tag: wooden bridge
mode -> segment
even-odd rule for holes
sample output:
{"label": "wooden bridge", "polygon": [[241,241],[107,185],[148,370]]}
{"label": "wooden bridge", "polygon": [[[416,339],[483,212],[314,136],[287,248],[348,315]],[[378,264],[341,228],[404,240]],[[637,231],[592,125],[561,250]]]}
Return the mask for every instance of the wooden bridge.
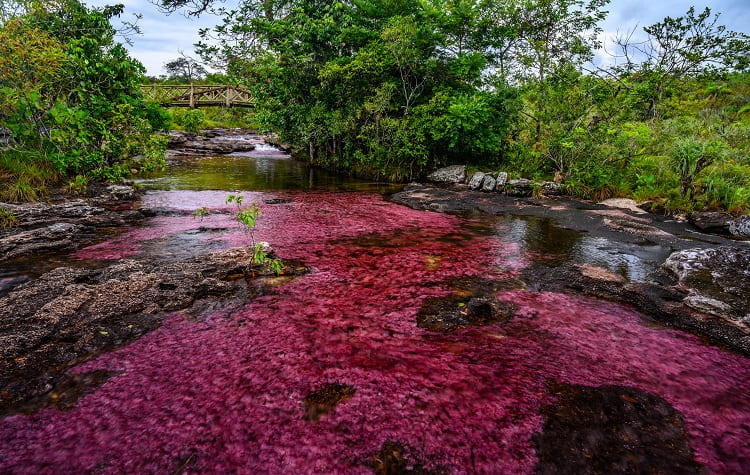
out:
{"label": "wooden bridge", "polygon": [[236,106],[253,107],[253,100],[249,90],[240,86],[218,85],[168,85],[155,84],[140,86],[146,100],[155,102],[168,107],[185,107],[196,108],[202,106],[220,106],[231,107]]}

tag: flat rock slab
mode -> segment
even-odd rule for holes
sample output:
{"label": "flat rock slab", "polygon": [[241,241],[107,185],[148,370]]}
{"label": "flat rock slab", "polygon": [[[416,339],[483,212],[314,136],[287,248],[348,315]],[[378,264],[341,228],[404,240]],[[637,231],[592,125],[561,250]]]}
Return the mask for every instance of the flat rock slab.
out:
{"label": "flat rock slab", "polygon": [[[202,134],[178,131],[171,131],[168,144],[168,148],[172,154],[187,155],[205,155],[214,154],[223,155],[238,152],[247,152],[255,149],[255,144],[247,139],[240,129],[213,129],[215,130],[206,131]],[[247,135],[252,132],[246,131]]]}
{"label": "flat rock slab", "polygon": [[139,195],[132,187],[120,185],[108,185],[106,186],[93,186],[89,196],[82,198],[67,199],[59,203],[26,203],[22,204],[0,203],[0,208],[16,217],[12,227],[0,229],[0,262],[27,256],[75,250],[94,241],[100,231],[145,219],[149,215],[148,211],[135,209]]}

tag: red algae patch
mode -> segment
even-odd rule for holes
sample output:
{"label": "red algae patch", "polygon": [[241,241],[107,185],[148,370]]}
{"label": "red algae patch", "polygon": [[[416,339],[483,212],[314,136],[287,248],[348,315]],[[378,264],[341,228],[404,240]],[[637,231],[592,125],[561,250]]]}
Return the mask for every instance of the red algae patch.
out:
{"label": "red algae patch", "polygon": [[[280,258],[302,261],[312,272],[278,288],[276,292],[193,323],[176,312],[158,329],[126,347],[78,367],[79,372],[103,371],[118,372],[69,411],[52,410],[0,419],[0,472],[37,473],[98,471],[103,473],[176,471],[258,473],[390,473],[388,467],[419,471],[531,473],[539,464],[534,440],[545,431],[544,408],[561,401],[549,383],[583,387],[624,386],[624,397],[645,392],[659,399],[644,398],[641,404],[673,409],[684,421],[684,434],[696,463],[714,472],[741,473],[750,463],[750,369],[746,358],[703,344],[698,338],[676,331],[643,327],[636,312],[613,304],[556,294],[516,290],[521,253],[516,245],[471,229],[466,220],[435,213],[421,212],[386,203],[377,195],[346,193],[285,193],[278,204],[263,203],[256,239],[270,241]],[[416,327],[416,317],[425,300],[468,291],[475,277],[497,282],[498,299],[517,309],[510,320],[440,334]],[[356,390],[332,390],[338,405],[313,424],[306,416],[305,398],[333,381]],[[167,234],[186,225],[183,217],[161,218],[159,232]],[[230,246],[245,245],[248,238],[238,231],[216,237]],[[133,233],[132,242],[155,235]],[[185,197],[192,207],[204,198]]]}

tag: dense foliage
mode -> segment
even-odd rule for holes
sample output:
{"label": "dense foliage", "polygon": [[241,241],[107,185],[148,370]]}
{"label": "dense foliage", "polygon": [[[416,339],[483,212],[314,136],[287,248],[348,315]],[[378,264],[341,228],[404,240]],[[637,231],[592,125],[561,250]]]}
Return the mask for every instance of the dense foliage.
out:
{"label": "dense foliage", "polygon": [[[123,5],[91,10],[77,0],[54,1],[19,2],[12,13],[4,11],[0,28],[0,123],[9,134],[8,144],[1,150],[0,170],[2,174],[5,199],[31,199],[44,183],[62,177],[79,175],[78,183],[86,183],[86,177],[116,179],[129,173],[132,167],[151,167],[162,158],[165,145],[163,137],[152,136],[152,132],[165,127],[166,116],[157,105],[144,103],[139,88],[144,72],[143,66],[129,56],[125,48],[115,41],[116,32],[109,20],[123,12]],[[142,164],[124,163],[127,158],[139,154],[146,154]]]}
{"label": "dense foliage", "polygon": [[[750,207],[749,187],[747,71],[750,47],[749,36],[724,29],[708,9],[661,21],[643,29],[643,40],[619,38],[613,66],[592,67],[607,0],[357,0],[330,2],[311,0],[242,0],[236,9],[218,9],[225,21],[213,31],[204,31],[199,50],[204,59],[226,69],[229,80],[251,87],[258,98],[257,123],[306,154],[313,163],[367,175],[400,179],[413,178],[446,163],[470,163],[489,169],[503,169],[528,176],[564,179],[571,193],[591,198],[625,195],[662,200],[667,208],[721,207],[743,212]],[[188,8],[196,14],[216,6],[212,0],[162,0],[164,9]]]}

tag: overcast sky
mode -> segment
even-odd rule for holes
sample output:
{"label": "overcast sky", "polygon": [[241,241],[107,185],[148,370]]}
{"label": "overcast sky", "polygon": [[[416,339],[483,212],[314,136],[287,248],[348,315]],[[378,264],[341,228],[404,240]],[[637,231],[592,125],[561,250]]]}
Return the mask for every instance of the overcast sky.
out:
{"label": "overcast sky", "polygon": [[[199,40],[198,29],[219,23],[219,18],[205,15],[197,19],[180,13],[166,15],[162,13],[148,0],[84,0],[89,6],[102,6],[107,4],[122,3],[126,6],[124,18],[128,18],[137,12],[144,17],[138,22],[143,34],[133,38],[134,45],[128,47],[134,56],[146,66],[149,75],[156,76],[164,73],[163,66],[166,62],[178,57],[180,49],[189,55],[193,53],[193,44]],[[606,36],[611,37],[619,30],[625,32],[637,25],[641,27],[655,23],[667,16],[679,16],[685,13],[691,5],[695,5],[697,11],[702,11],[707,5],[715,12],[722,13],[719,21],[733,30],[750,34],[750,2],[746,0],[699,0],[694,2],[683,0],[612,0],[606,9],[610,12],[603,26]],[[234,0],[225,3],[230,5]]]}

